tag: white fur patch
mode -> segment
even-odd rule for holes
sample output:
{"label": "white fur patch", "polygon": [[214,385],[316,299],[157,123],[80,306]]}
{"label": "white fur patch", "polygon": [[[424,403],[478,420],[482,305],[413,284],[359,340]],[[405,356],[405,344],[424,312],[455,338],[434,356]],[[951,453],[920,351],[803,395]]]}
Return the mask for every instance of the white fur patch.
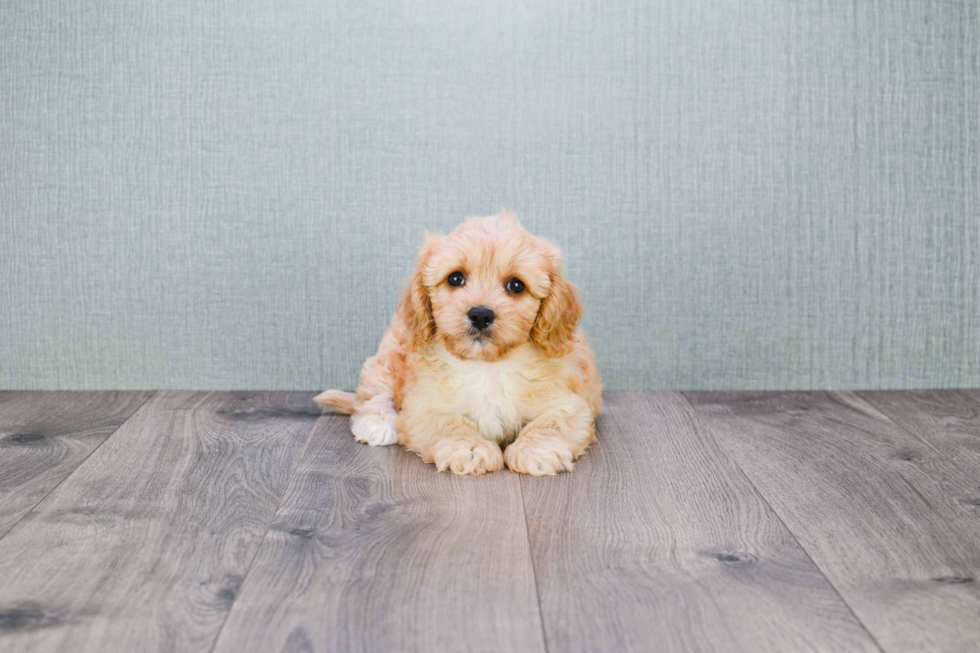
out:
{"label": "white fur patch", "polygon": [[491,362],[458,359],[440,346],[438,350],[441,360],[451,371],[453,388],[448,398],[456,412],[467,416],[477,424],[481,434],[486,438],[500,442],[514,438],[523,424],[521,395],[528,390],[529,385],[522,373],[526,370],[527,357],[521,350],[503,361]]}
{"label": "white fur patch", "polygon": [[379,394],[357,407],[351,419],[351,428],[356,440],[372,446],[385,446],[395,444],[398,439],[398,434],[395,424],[397,417],[393,404],[392,396],[388,394]]}

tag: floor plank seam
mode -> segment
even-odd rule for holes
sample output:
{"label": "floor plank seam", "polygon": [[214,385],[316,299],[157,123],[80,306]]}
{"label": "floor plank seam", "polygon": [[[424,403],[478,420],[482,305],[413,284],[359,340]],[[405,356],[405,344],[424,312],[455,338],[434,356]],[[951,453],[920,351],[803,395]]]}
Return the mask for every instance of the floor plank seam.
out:
{"label": "floor plank seam", "polygon": [[63,478],[56,484],[14,523],[4,532],[0,534],[0,541],[14,530],[14,529],[58,488],[76,473],[88,459],[123,428],[129,421],[133,419],[136,415],[151,399],[157,395],[158,391],[151,391],[144,401],[134,410],[130,416],[121,423],[101,442],[94,448]]}
{"label": "floor plank seam", "polygon": [[521,494],[522,510],[524,517],[526,537],[528,545],[530,563],[532,568],[532,577],[534,584],[536,601],[539,613],[539,620],[545,652],[549,652],[546,630],[544,626],[544,614],[541,604],[540,592],[534,560],[534,554],[529,525],[523,485],[523,476],[518,479]]}
{"label": "floor plank seam", "polygon": [[762,501],[767,505],[777,519],[791,536],[814,567],[822,576],[878,649],[881,653],[886,653],[885,649],[856,612],[851,605],[841,594],[839,590],[827,575],[826,571],[817,564],[798,536],[788,525],[783,518],[771,503],[755,484],[738,463],[735,457],[731,454],[706,420],[702,418],[697,408],[691,401],[686,392],[679,392],[690,407],[700,424],[720,449],[724,453]]}
{"label": "floor plank seam", "polygon": [[[933,443],[922,437],[894,419],[887,409],[867,396],[854,392],[855,396],[866,402],[881,413],[890,423],[900,430],[907,434],[917,442],[944,459],[954,466],[959,467],[962,462],[950,456],[943,450],[936,447]],[[962,396],[970,397],[961,391],[956,389],[956,393]]]}
{"label": "floor plank seam", "polygon": [[218,643],[239,596],[241,596],[249,575],[256,560],[261,552],[265,540],[288,492],[300,464],[305,456],[317,427],[324,416],[320,416],[314,423],[308,435],[302,451],[298,457],[287,483],[268,522],[265,530],[256,547],[255,552],[244,574],[233,599],[229,605],[221,625],[216,634],[208,653],[213,653]]}

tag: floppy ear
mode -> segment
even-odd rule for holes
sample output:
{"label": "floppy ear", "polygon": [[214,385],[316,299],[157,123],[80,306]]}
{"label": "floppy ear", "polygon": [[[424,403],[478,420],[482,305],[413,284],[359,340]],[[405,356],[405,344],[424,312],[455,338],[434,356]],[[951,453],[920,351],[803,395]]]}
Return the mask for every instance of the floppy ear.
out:
{"label": "floppy ear", "polygon": [[423,281],[423,269],[436,246],[437,239],[430,237],[418,255],[413,273],[409,280],[409,284],[404,293],[398,309],[398,315],[406,326],[410,334],[410,341],[413,347],[420,347],[431,342],[435,338],[436,328],[430,298]]}
{"label": "floppy ear", "polygon": [[551,285],[549,293],[542,302],[534,325],[531,332],[531,338],[548,358],[564,356],[572,347],[571,339],[575,333],[583,312],[575,287],[564,278],[560,260],[557,260],[550,275]]}

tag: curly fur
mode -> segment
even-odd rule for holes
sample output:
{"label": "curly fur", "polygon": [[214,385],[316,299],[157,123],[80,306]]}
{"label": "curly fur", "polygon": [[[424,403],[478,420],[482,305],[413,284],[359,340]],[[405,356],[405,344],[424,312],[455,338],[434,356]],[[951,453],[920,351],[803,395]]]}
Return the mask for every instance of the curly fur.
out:
{"label": "curly fur", "polygon": [[[352,430],[357,440],[373,445],[401,444],[441,470],[462,474],[480,474],[508,467],[513,471],[540,476],[573,470],[574,462],[595,440],[594,419],[601,409],[601,382],[588,344],[579,324],[584,311],[576,289],[565,277],[562,255],[553,245],[526,232],[514,216],[504,213],[494,216],[469,219],[447,236],[429,236],[420,253],[396,313],[375,355],[365,362],[356,394],[331,389],[314,398],[319,404],[352,415]],[[466,316],[474,305],[492,308],[496,318],[487,333],[477,333]],[[449,286],[447,278],[456,271],[466,274],[466,283],[460,287]],[[526,289],[517,295],[507,290],[507,281],[520,278]]]}

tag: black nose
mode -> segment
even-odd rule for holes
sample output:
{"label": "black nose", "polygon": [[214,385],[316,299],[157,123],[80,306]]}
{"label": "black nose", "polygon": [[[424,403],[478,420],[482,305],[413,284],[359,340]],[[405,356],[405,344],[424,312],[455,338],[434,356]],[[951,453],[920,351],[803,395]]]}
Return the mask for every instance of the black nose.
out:
{"label": "black nose", "polygon": [[490,326],[493,322],[495,317],[494,311],[485,306],[475,306],[470,309],[468,313],[468,317],[473,326],[479,330],[483,330]]}

